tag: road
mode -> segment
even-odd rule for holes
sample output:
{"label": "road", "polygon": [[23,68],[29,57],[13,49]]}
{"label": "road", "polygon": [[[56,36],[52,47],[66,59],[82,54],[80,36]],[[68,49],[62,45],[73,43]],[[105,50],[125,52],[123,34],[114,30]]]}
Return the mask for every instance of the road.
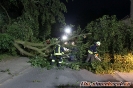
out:
{"label": "road", "polygon": [[[92,81],[90,82],[95,81],[117,81],[110,75],[97,75],[90,72],[86,70],[82,70],[78,71],[72,70],[68,68],[62,69],[63,70],[58,70],[55,68],[54,68],[50,70],[38,68],[29,67],[17,75],[8,80],[4,82],[0,85],[0,88],[60,88],[56,86],[70,84],[74,84],[78,86],[79,86],[81,81]],[[60,87],[63,88],[69,88],[67,87]]]}

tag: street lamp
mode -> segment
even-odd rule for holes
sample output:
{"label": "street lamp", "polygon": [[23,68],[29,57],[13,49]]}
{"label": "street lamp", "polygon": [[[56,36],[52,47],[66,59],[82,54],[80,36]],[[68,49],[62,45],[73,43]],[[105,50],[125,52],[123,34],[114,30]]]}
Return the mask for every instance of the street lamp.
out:
{"label": "street lamp", "polygon": [[71,29],[72,28],[68,27],[66,28],[65,29],[65,33],[70,34],[71,33]]}
{"label": "street lamp", "polygon": [[62,38],[62,40],[67,40],[69,38],[65,35],[63,35]]}
{"label": "street lamp", "polygon": [[64,34],[62,37],[62,41],[63,39],[64,41],[68,39],[68,38],[71,34],[71,28],[70,27],[66,27],[64,30],[65,33]]}

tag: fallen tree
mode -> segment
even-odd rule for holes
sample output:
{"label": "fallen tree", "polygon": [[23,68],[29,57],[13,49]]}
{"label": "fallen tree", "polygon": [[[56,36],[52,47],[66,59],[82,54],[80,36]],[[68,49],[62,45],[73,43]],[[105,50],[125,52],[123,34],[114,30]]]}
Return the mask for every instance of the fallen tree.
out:
{"label": "fallen tree", "polygon": [[[51,49],[51,46],[53,46],[63,41],[56,41],[54,38],[49,40],[50,42],[50,43],[49,45],[46,41],[44,42],[38,43],[34,43],[26,41],[19,40],[15,40],[13,44],[21,53],[23,56],[23,54],[29,56],[36,56],[36,55],[29,52],[24,49],[25,48],[26,48],[27,48],[36,52],[36,54],[39,54],[40,56],[47,57],[49,56],[49,53],[54,49]],[[83,34],[77,35],[79,34],[73,34],[75,35],[71,36],[72,37],[68,39],[68,41],[73,39],[77,37],[79,37],[83,36],[81,37],[89,35],[92,33],[85,33],[87,34]],[[23,49],[20,45],[21,45],[24,47]]]}

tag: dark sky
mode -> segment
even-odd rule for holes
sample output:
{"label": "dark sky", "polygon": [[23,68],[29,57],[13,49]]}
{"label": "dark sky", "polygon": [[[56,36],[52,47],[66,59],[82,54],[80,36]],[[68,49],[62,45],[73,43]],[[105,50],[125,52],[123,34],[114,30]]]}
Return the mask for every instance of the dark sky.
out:
{"label": "dark sky", "polygon": [[76,22],[78,19],[79,21],[79,18],[83,20],[79,22],[83,22],[82,21],[84,22],[85,18],[86,20],[87,18],[86,23],[88,19],[88,22],[102,16],[103,15],[116,15],[118,19],[121,19],[130,14],[130,0],[73,0],[75,1],[68,0],[70,1],[66,4],[67,10],[68,11],[66,15],[65,13],[66,23],[68,24],[72,24]]}

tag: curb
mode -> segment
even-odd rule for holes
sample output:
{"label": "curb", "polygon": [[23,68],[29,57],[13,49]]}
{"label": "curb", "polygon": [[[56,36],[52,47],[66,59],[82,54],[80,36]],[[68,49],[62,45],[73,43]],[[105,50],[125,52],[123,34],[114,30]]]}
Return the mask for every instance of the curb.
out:
{"label": "curb", "polygon": [[119,75],[119,72],[114,72],[114,74],[112,76],[118,81],[124,81],[122,82],[126,81],[124,78]]}
{"label": "curb", "polygon": [[115,75],[119,77],[121,80],[119,81],[127,81],[121,76],[120,76],[118,72],[115,72]]}
{"label": "curb", "polygon": [[126,73],[118,72],[114,72],[114,78],[118,79],[119,81],[132,82],[133,82],[133,73]]}

